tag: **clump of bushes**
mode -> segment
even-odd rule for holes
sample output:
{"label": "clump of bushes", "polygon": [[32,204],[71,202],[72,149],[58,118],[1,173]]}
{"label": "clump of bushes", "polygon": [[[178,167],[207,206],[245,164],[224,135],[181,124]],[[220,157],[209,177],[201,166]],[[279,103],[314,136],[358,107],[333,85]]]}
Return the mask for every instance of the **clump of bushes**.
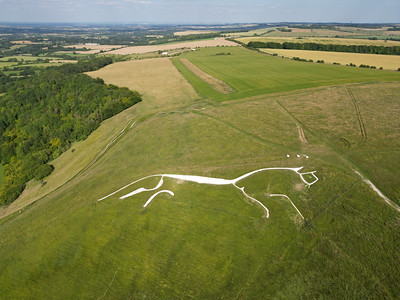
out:
{"label": "clump of bushes", "polygon": [[306,61],[308,60],[304,59],[297,57],[293,57],[292,60],[301,61],[308,62]]}
{"label": "clump of bushes", "polygon": [[367,68],[376,69],[376,66],[373,66],[362,64],[361,63],[359,67],[362,68]]}

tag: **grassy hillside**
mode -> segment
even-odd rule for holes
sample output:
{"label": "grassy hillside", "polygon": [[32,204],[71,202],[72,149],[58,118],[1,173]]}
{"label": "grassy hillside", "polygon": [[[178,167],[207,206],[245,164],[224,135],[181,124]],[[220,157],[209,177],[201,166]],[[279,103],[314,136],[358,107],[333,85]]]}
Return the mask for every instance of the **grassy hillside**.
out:
{"label": "grassy hillside", "polygon": [[[70,152],[58,158],[54,176],[75,159],[74,165],[87,155],[93,157],[123,129],[129,121],[140,120],[134,125],[129,125],[123,135],[88,168],[58,189],[23,211],[3,221],[0,227],[0,294],[6,299],[62,299],[91,298],[114,299],[147,298],[156,299],[189,298],[205,299],[226,298],[254,299],[265,298],[400,298],[399,270],[395,262],[400,259],[400,240],[399,213],[380,198],[353,170],[359,171],[394,201],[399,203],[398,144],[400,131],[397,123],[399,83],[375,83],[326,88],[319,88],[260,96],[256,98],[220,103],[178,99],[174,106],[171,94],[154,96],[146,105],[147,88],[143,90],[143,102],[104,123],[96,132]],[[144,204],[154,192],[145,192],[123,199],[119,197],[142,187],[152,189],[158,184],[157,178],[148,178],[99,202],[97,200],[138,179],[154,174],[180,174],[232,179],[254,170],[267,167],[302,167],[304,172],[315,171],[319,181],[308,188],[295,173],[279,170],[258,173],[239,182],[250,196],[260,200],[270,211],[270,217],[265,219],[263,209],[233,186],[215,186],[165,178],[161,189],[170,190],[174,195],[160,194],[144,209]],[[234,54],[217,59],[232,59],[226,68],[246,70],[246,63],[239,66]],[[138,72],[149,72],[136,65],[119,78],[124,81]],[[304,221],[286,198],[269,196],[285,193],[304,216]],[[262,74],[263,65],[254,65],[251,74]],[[164,100],[168,107],[164,112],[160,106]],[[216,68],[215,75],[222,70],[217,62]],[[204,53],[196,50],[200,61]],[[250,79],[247,83],[249,94],[252,83]],[[201,67],[192,56],[187,58]]]}
{"label": "grassy hillside", "polygon": [[158,111],[193,104],[198,96],[192,87],[179,73],[168,59],[152,59],[140,61],[132,61],[113,64],[98,71],[87,73],[95,78],[101,77],[109,84],[116,84],[122,87],[127,87],[133,90],[138,90],[142,95],[143,100],[140,104],[126,110],[122,113],[103,122],[99,129],[89,136],[85,142],[76,142],[71,149],[52,162],[55,168],[54,173],[45,179],[46,184],[34,180],[29,182],[26,189],[17,201],[6,207],[0,207],[0,217],[8,215],[19,210],[29,204],[52,192],[70,180],[98,158],[98,154],[102,152],[115,137],[120,137],[120,131],[130,122],[128,129],[133,122],[140,123],[144,119]]}
{"label": "grassy hillside", "polygon": [[[289,91],[313,87],[372,81],[389,81],[400,80],[400,73],[388,72],[379,72],[375,70],[369,70],[353,68],[345,68],[338,66],[283,60],[277,57],[271,57],[242,48],[207,48],[194,52],[186,53],[180,56],[189,60],[198,67],[207,73],[225,82],[238,92],[227,95],[221,95],[202,80],[189,71],[178,58],[173,58],[173,62],[181,72],[202,96],[217,100],[229,100],[261,95],[265,94]],[[216,55],[221,53],[230,53],[230,55]]]}

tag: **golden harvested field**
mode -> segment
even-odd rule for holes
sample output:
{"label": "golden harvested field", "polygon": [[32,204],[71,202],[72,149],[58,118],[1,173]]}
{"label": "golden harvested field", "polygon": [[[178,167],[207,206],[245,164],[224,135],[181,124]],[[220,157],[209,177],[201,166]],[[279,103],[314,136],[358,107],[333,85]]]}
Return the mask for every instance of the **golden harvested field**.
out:
{"label": "golden harvested field", "polygon": [[123,55],[130,54],[138,54],[158,51],[169,50],[184,48],[210,47],[223,46],[238,46],[235,42],[228,41],[223,38],[215,38],[217,39],[198,41],[186,42],[170,44],[153,45],[145,46],[139,46],[127,47],[120,49],[108,52],[108,54],[119,54]]}
{"label": "golden harvested field", "polygon": [[87,73],[89,76],[102,78],[106,83],[129,88],[133,90],[136,90],[142,94],[143,100],[140,104],[136,105],[139,108],[163,109],[174,106],[187,104],[193,100],[199,97],[192,87],[183,77],[168,58],[154,58],[156,59],[137,60],[115,63],[99,70]]}
{"label": "golden harvested field", "polygon": [[70,48],[83,49],[81,48],[91,49],[88,51],[76,51],[76,53],[85,54],[95,54],[100,52],[101,51],[109,51],[113,49],[119,49],[123,47],[124,46],[118,45],[89,45],[81,44],[78,44],[74,45],[65,46],[66,48]]}
{"label": "golden harvested field", "polygon": [[383,69],[390,70],[397,70],[400,66],[400,56],[388,55],[365,54],[353,53],[334,52],[320,51],[298,50],[278,49],[259,49],[266,53],[272,54],[276,53],[280,56],[290,57],[288,58],[297,57],[308,60],[310,59],[315,60],[323,60],[327,63],[332,63],[336,62],[344,65],[352,63],[358,65],[363,64],[372,66],[376,66],[378,68],[382,67]]}
{"label": "golden harvested field", "polygon": [[185,30],[187,31],[183,31],[175,32],[174,35],[177,36],[183,36],[195,34],[203,34],[210,33],[213,31],[205,30]]}
{"label": "golden harvested field", "polygon": [[32,41],[26,40],[20,40],[18,41],[11,41],[11,43],[21,45],[32,44]]}
{"label": "golden harvested field", "polygon": [[353,45],[363,45],[384,46],[400,46],[400,42],[396,41],[391,41],[389,40],[385,42],[384,40],[371,40],[363,39],[337,38],[305,37],[300,39],[293,37],[244,37],[235,39],[246,44],[251,41],[270,42],[277,42],[281,43],[285,42],[302,43],[313,43],[330,44]]}

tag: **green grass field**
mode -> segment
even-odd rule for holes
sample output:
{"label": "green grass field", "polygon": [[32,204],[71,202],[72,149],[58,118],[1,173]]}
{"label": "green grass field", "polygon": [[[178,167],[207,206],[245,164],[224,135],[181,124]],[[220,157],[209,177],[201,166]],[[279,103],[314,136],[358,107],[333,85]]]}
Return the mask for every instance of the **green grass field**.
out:
{"label": "green grass field", "polygon": [[[157,77],[142,81],[142,93],[150,95],[148,99],[107,121],[86,140],[73,146],[76,151],[69,151],[54,161],[55,172],[47,178],[45,186],[36,185],[37,193],[56,184],[56,177],[73,178],[51,193],[0,223],[0,295],[6,299],[162,299],[193,298],[197,299],[342,298],[396,299],[400,297],[399,269],[396,263],[400,258],[400,213],[383,201],[353,170],[359,171],[393,201],[400,204],[399,153],[400,130],[398,120],[400,86],[397,73],[357,70],[358,77],[376,82],[329,87],[320,86],[325,82],[337,85],[342,81],[351,82],[351,75],[326,66],[312,65],[319,74],[313,74],[307,63],[285,64],[293,62],[229,47],[232,56],[210,56],[222,48],[198,50],[185,57],[210,74],[232,85],[244,97],[259,95],[251,99],[221,102],[198,100],[191,91],[186,102],[172,93],[159,94]],[[280,170],[259,173],[239,182],[248,194],[262,202],[270,211],[270,218],[265,218],[263,209],[232,186],[207,185],[165,178],[161,188],[174,192],[174,196],[160,193],[146,209],[144,204],[154,192],[144,192],[125,199],[119,197],[142,187],[155,188],[158,180],[149,178],[109,197],[101,202],[97,200],[140,178],[154,174],[187,174],[232,179],[261,167],[302,167],[304,172],[315,171],[319,181],[308,188],[296,174]],[[131,62],[116,81],[128,83],[129,79],[140,74],[155,74],[159,65],[170,71],[168,64],[153,61],[146,63]],[[138,120],[90,168],[74,177],[79,170],[120,132],[130,120]],[[214,94],[183,69],[179,68],[200,93]],[[103,73],[111,80],[113,72],[126,64],[122,63],[105,68]],[[304,217],[304,221],[287,199],[269,194],[287,194]],[[180,74],[171,82],[177,90],[183,89]],[[317,88],[307,89],[308,84],[302,76],[314,78]],[[282,82],[296,79],[298,83],[286,90]],[[250,92],[257,83],[263,86],[256,92]],[[398,82],[377,82],[391,78]],[[215,93],[216,100],[228,100]],[[163,102],[169,106],[164,110],[159,109]],[[281,93],[261,95],[262,91]],[[100,71],[92,76],[103,76]]]}
{"label": "green grass field", "polygon": [[[272,57],[239,47],[235,48],[206,48],[195,52],[185,53],[180,56],[186,58],[198,67],[207,73],[227,83],[238,92],[227,95],[222,95],[216,91],[186,68],[176,57],[172,59],[178,69],[203,97],[222,101],[227,100],[238,99],[266,94],[296,90],[305,88],[363,82],[378,81],[393,81],[400,80],[400,73],[390,72],[379,72],[375,70],[370,70],[351,68],[345,68],[338,66],[308,63],[286,60],[276,57]],[[225,52],[229,51],[232,55],[215,55],[221,51]]]}

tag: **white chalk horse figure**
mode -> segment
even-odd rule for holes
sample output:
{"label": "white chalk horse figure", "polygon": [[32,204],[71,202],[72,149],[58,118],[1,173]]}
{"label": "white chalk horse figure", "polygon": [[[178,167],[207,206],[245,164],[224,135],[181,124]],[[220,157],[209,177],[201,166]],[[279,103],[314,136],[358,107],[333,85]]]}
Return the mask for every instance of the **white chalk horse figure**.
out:
{"label": "white chalk horse figure", "polygon": [[[163,178],[169,178],[193,182],[201,184],[218,185],[232,185],[239,190],[248,198],[257,203],[265,210],[267,219],[269,216],[269,211],[267,207],[258,200],[250,196],[245,192],[244,187],[239,187],[238,182],[256,173],[271,170],[285,170],[294,172],[299,175],[302,181],[309,187],[318,181],[318,177],[315,175],[316,171],[301,173],[299,172],[303,167],[292,168],[280,167],[274,167],[270,168],[264,168],[253,171],[231,180],[227,179],[207,177],[202,176],[190,175],[166,174],[160,174],[147,176],[139,179],[125,186],[102,198],[98,199],[99,202],[127,188],[132,185],[148,178],[156,177],[160,177],[160,180],[155,188],[147,189],[142,187],[120,197],[121,200],[143,192],[158,190],[163,184]],[[151,196],[143,206],[144,207],[148,206],[157,195],[161,193],[167,193],[174,197],[174,192],[168,190],[160,190]],[[287,198],[302,218],[304,219],[303,216],[287,195],[281,194],[271,194],[270,197],[278,196]],[[312,176],[314,179],[311,183],[305,179],[305,175]]]}

